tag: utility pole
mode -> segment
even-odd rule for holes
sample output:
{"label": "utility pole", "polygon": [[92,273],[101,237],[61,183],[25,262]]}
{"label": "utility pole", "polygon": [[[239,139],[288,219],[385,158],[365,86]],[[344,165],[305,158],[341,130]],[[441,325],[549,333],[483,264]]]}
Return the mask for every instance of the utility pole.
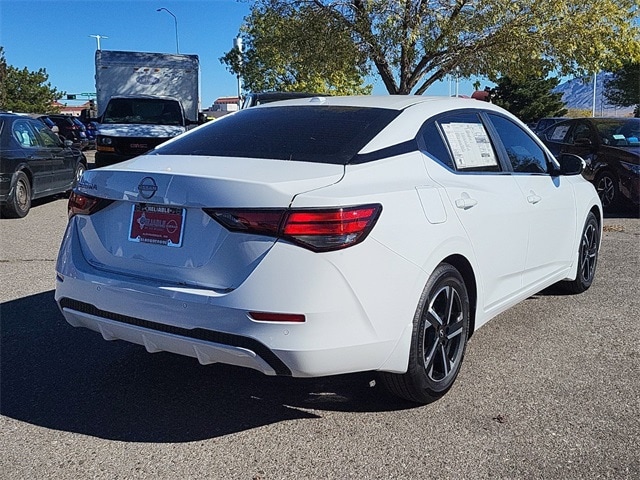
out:
{"label": "utility pole", "polygon": [[240,68],[242,64],[242,55],[243,47],[242,38],[239,36],[234,39],[234,46],[237,50],[238,60],[237,85],[238,99],[238,110],[240,110],[242,105],[241,88],[241,83]]}
{"label": "utility pole", "polygon": [[89,37],[95,38],[97,41],[97,50],[101,50],[100,40],[109,38],[109,37],[101,35],[97,34],[99,35],[89,35]]}

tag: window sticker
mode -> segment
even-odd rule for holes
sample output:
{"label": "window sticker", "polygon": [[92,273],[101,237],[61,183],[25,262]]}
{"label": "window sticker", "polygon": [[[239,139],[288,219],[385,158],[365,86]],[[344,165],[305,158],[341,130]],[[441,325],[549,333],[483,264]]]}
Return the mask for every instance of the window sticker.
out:
{"label": "window sticker", "polygon": [[442,124],[443,131],[451,148],[455,163],[458,169],[494,166],[498,165],[497,159],[494,152],[488,135],[483,125],[478,123],[449,123],[447,124]]}
{"label": "window sticker", "polygon": [[570,127],[568,126],[561,126],[554,129],[550,140],[555,141],[559,141],[563,140],[567,133]]}

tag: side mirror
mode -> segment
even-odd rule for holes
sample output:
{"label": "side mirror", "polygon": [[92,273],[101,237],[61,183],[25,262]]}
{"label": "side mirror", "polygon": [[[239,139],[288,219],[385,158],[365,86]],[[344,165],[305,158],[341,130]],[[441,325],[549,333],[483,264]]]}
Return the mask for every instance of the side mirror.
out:
{"label": "side mirror", "polygon": [[73,145],[73,141],[71,140],[64,140],[64,143],[65,147],[72,147]]}
{"label": "side mirror", "polygon": [[560,166],[560,170],[555,173],[568,176],[574,175],[578,175],[582,173],[586,166],[586,161],[579,156],[572,154],[562,154],[558,159]]}

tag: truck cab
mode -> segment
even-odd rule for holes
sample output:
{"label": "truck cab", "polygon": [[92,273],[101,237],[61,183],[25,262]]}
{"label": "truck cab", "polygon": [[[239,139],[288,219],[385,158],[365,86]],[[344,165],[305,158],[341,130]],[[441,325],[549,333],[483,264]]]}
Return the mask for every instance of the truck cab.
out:
{"label": "truck cab", "polygon": [[102,116],[97,119],[98,125],[95,162],[97,167],[108,165],[129,159],[144,153],[171,138],[185,132],[190,126],[198,122],[187,119],[179,101],[175,99],[164,97],[143,97],[139,96],[131,97],[124,96],[111,98]]}

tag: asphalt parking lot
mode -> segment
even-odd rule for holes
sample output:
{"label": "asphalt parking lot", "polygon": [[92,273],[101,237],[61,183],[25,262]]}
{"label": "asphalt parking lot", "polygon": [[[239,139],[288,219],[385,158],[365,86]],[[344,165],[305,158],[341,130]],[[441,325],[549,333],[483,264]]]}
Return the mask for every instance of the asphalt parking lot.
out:
{"label": "asphalt parking lot", "polygon": [[66,199],[37,202],[25,219],[0,221],[0,479],[54,478],[59,479],[95,478],[330,479],[442,478],[463,479],[636,479],[640,477],[640,221],[635,210],[607,218],[596,280],[587,293],[573,297],[551,289],[533,297],[491,321],[473,336],[457,384],[442,400],[419,408],[388,396],[374,383],[375,375],[368,373],[318,379],[271,378],[249,370],[219,365],[201,366],[196,360],[163,353],[149,355],[143,347],[119,342],[105,342],[99,334],[67,325],[53,301],[55,259],[66,222]]}

